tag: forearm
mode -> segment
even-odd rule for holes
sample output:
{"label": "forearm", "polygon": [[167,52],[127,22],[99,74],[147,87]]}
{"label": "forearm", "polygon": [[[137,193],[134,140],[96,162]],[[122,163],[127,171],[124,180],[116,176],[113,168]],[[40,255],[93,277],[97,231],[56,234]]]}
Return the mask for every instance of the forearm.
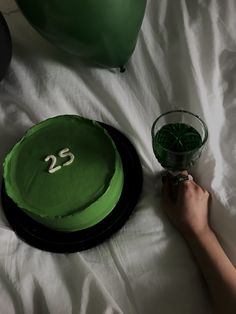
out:
{"label": "forearm", "polygon": [[227,314],[236,314],[236,270],[226,255],[219,243],[215,235],[210,228],[200,235],[195,233],[184,235],[198,263],[207,283],[216,309],[218,313]]}

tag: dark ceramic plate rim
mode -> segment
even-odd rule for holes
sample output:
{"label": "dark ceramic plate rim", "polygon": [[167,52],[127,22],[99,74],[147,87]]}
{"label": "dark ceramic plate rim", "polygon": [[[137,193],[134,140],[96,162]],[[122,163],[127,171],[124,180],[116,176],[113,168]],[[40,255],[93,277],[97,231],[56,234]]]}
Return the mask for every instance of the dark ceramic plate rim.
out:
{"label": "dark ceramic plate rim", "polygon": [[100,123],[108,132],[113,139],[121,156],[124,172],[124,187],[119,201],[113,211],[100,222],[94,226],[83,230],[72,232],[61,232],[50,229],[35,221],[18,208],[14,202],[6,195],[4,181],[3,181],[1,193],[2,195],[2,206],[6,217],[10,225],[17,235],[25,242],[32,246],[42,250],[57,253],[71,253],[88,249],[93,247],[105,241],[122,227],[128,219],[136,205],[142,190],[143,177],[141,164],[137,152],[132,144],[125,135],[113,127],[103,123]]}
{"label": "dark ceramic plate rim", "polygon": [[12,54],[12,43],[9,29],[6,21],[3,15],[0,10],[0,39],[1,49],[0,54],[1,60],[0,77],[0,81],[2,80],[6,72],[11,60]]}

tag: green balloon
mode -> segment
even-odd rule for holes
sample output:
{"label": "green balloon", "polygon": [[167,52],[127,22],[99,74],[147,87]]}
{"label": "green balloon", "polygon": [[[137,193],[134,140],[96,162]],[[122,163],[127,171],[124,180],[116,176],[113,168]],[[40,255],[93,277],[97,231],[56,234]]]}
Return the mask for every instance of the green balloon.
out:
{"label": "green balloon", "polygon": [[132,54],[134,50],[139,32],[145,12],[146,0],[34,0],[16,0],[19,6],[25,16],[31,24],[37,31],[51,42],[69,52],[77,55],[82,58],[104,66],[113,67],[120,67],[124,66]]}

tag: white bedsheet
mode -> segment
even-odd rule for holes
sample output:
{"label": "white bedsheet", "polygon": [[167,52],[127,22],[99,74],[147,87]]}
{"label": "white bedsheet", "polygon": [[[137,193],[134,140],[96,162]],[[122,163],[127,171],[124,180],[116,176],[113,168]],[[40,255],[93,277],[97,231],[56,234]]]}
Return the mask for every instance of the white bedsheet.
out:
{"label": "white bedsheet", "polygon": [[152,151],[150,129],[155,117],[164,112],[176,108],[186,109],[198,114],[206,121],[209,129],[209,139],[208,144],[194,173],[195,178],[212,193],[211,223],[228,255],[236,266],[236,146],[235,141],[236,119],[236,0],[149,0],[137,47],[123,75],[116,70],[98,69],[84,66],[78,59],[59,50],[46,41],[29,25],[12,0],[0,0],[0,9],[4,14],[11,31],[14,53],[10,68],[5,78],[0,84],[0,163],[2,163],[7,152],[28,127],[46,118],[61,114],[77,114],[113,125],[126,134],[136,147],[142,163],[144,178],[143,192],[134,213],[124,227],[115,235],[103,244],[84,252],[69,255],[48,253],[32,248],[17,238],[1,213],[0,228],[0,310],[2,314],[42,313],[121,314],[204,314],[212,313],[208,293],[200,273],[183,239],[171,225],[163,213],[160,204],[160,182],[157,178],[162,168],[155,159]]}

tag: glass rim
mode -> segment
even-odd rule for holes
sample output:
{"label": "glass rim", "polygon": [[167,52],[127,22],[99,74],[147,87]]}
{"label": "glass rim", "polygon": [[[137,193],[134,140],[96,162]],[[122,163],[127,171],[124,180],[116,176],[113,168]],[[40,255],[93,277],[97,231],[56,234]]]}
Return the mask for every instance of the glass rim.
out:
{"label": "glass rim", "polygon": [[153,141],[154,135],[155,137],[154,131],[156,124],[160,118],[171,113],[186,113],[196,118],[200,121],[203,126],[205,132],[203,141],[202,141],[201,145],[200,145],[193,149],[188,151],[180,152],[176,152],[168,149],[160,145],[162,149],[166,151],[167,152],[173,153],[177,155],[182,155],[188,153],[192,153],[203,147],[206,142],[208,138],[208,129],[206,124],[198,115],[188,111],[179,109],[180,110],[171,110],[162,114],[156,118],[156,119],[153,123],[151,131],[152,137],[152,143]]}

